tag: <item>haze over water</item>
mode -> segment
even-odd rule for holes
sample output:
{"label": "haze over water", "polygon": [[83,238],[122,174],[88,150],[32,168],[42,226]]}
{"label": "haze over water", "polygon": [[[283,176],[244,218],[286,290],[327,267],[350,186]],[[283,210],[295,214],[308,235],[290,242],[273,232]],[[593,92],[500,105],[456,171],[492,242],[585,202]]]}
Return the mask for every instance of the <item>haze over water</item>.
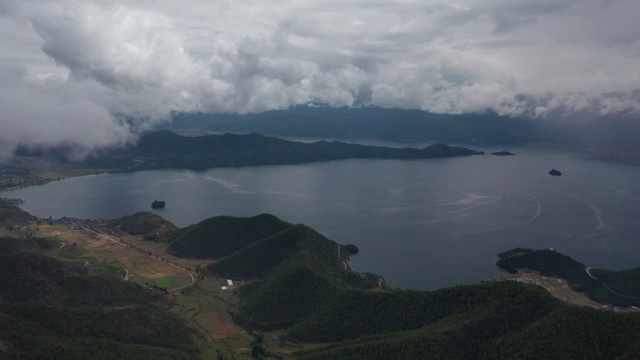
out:
{"label": "haze over water", "polygon": [[[339,243],[355,243],[361,252],[351,260],[353,270],[372,272],[384,276],[390,285],[406,288],[433,289],[459,284],[476,282],[501,272],[494,265],[497,253],[516,247],[545,248],[552,247],[593,267],[619,269],[640,266],[640,167],[590,160],[571,153],[518,147],[514,157],[481,156],[425,160],[346,160],[297,165],[213,169],[208,171],[148,171],[74,178],[0,194],[25,200],[24,209],[39,217],[111,218],[149,209],[153,199],[166,200],[167,208],[157,212],[180,227],[217,215],[248,216],[270,212],[286,221],[306,224]],[[546,173],[552,168],[562,170],[563,176],[554,178]]]}

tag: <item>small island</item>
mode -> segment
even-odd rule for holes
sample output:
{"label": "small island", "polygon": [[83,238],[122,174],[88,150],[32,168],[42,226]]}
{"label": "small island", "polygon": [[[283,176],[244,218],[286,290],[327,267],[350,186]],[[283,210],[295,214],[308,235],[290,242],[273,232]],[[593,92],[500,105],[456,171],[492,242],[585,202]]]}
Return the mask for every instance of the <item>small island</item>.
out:
{"label": "small island", "polygon": [[154,200],[151,205],[152,208],[155,209],[161,208],[165,208],[165,201],[162,201]]}
{"label": "small island", "polygon": [[561,176],[562,174],[561,172],[555,169],[553,169],[549,171],[549,174],[553,176]]}
{"label": "small island", "polygon": [[497,151],[499,152],[494,152],[490,155],[501,156],[515,156],[515,154],[507,151]]}

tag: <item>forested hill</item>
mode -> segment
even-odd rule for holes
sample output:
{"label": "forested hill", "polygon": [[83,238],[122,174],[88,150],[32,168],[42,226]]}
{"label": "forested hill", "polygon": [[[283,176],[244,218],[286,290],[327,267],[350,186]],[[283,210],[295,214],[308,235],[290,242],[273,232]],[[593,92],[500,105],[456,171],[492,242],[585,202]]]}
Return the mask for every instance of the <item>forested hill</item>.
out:
{"label": "forested hill", "polygon": [[190,258],[209,258],[227,256],[258,240],[274,235],[292,226],[272,215],[262,214],[257,216],[245,218],[226,216],[219,216],[206,219],[197,224],[189,226],[179,231],[177,237],[168,245],[167,250],[175,255]]}
{"label": "forested hill", "polygon": [[112,224],[119,227],[123,230],[132,234],[144,236],[145,240],[167,243],[171,242],[174,238],[178,229],[175,225],[161,217],[160,215],[150,212],[140,212],[112,220]]}
{"label": "forested hill", "polygon": [[484,153],[461,147],[452,147],[441,143],[421,149],[407,148],[402,149],[348,144],[336,141],[332,142],[321,141],[313,143],[302,143],[264,136],[258,134],[240,135],[229,134],[194,137],[181,136],[169,131],[145,133],[134,147],[104,152],[98,156],[85,160],[85,166],[101,168],[115,168],[125,170],[173,168],[203,169],[217,167],[280,164],[292,164],[352,158],[415,159],[442,158],[473,155]]}
{"label": "forested hill", "polygon": [[[631,359],[640,356],[640,314],[620,314],[568,305],[552,297],[541,287],[506,281],[448,288],[433,292],[387,289],[374,275],[351,272],[343,262],[347,256],[343,248],[310,228],[300,224],[264,232],[274,234],[258,240],[233,242],[237,250],[227,257],[209,265],[208,270],[230,278],[250,280],[239,288],[242,300],[235,319],[247,328],[261,330],[284,329],[281,342],[298,343],[296,358],[305,359],[529,359]],[[223,218],[217,225],[234,229],[238,224]],[[316,343],[311,350],[301,344]],[[266,217],[267,225],[276,219]],[[200,236],[202,244],[209,242]]]}

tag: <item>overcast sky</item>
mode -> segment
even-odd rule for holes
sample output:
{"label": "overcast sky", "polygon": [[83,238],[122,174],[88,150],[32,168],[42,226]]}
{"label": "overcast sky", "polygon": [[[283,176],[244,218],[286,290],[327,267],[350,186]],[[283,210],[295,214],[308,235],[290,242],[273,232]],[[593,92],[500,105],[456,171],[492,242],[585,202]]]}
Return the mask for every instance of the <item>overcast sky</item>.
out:
{"label": "overcast sky", "polygon": [[[269,1],[259,0],[140,0],[134,1],[0,0],[0,156],[10,153],[19,142],[46,146],[64,143],[88,151],[97,146],[121,145],[134,140],[136,133],[169,118],[170,111],[233,112],[257,112],[315,101],[337,106],[376,105],[386,107],[414,108],[441,113],[479,112],[489,109],[508,115],[543,116],[551,110],[576,111],[585,109],[602,114],[640,109],[640,1],[636,0],[312,0]],[[125,122],[123,118],[135,119],[135,123]]]}

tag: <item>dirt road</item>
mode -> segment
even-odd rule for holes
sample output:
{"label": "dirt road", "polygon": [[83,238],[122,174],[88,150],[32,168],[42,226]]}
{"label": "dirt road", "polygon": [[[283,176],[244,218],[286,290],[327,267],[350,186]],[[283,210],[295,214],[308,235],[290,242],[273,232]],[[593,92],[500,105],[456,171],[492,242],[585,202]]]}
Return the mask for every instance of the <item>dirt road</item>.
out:
{"label": "dirt road", "polygon": [[591,272],[592,267],[586,267],[585,269],[588,276],[594,280],[599,282],[610,292],[615,295],[626,298],[631,299],[638,299],[640,298],[626,295],[619,293],[612,289],[604,282],[596,278]]}

